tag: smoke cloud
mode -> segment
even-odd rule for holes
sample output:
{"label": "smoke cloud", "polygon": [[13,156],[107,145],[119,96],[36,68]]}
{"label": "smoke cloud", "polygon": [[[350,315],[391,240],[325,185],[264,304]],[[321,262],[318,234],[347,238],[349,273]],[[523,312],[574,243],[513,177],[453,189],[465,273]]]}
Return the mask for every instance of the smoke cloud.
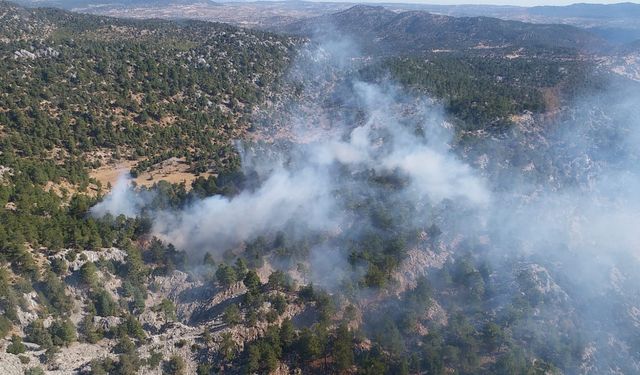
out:
{"label": "smoke cloud", "polygon": [[[349,185],[360,183],[348,177],[366,171],[372,171],[379,176],[397,172],[410,182],[403,192],[410,199],[426,199],[435,204],[447,199],[458,199],[475,206],[487,205],[490,195],[482,179],[448,150],[447,142],[452,138],[438,106],[433,103],[420,103],[421,111],[430,115],[422,124],[404,124],[397,120],[398,92],[394,86],[382,87],[355,81],[352,92],[365,112],[362,125],[336,124],[342,131],[328,133],[325,139],[303,145],[292,145],[290,150],[269,168],[260,156],[244,150],[243,157],[245,170],[260,170],[264,176],[255,190],[242,191],[234,197],[214,196],[193,202],[180,211],[161,211],[153,214],[153,233],[180,248],[193,252],[208,251],[219,254],[244,242],[294,226],[317,232],[335,232],[345,225],[344,208],[336,197],[337,192]],[[107,213],[131,215],[138,214],[143,198],[133,193],[127,179],[121,179],[112,193],[91,211],[96,215]],[[428,135],[420,139],[413,134],[416,125],[422,125]],[[250,163],[261,159],[259,167],[254,168]]]}
{"label": "smoke cloud", "polygon": [[141,211],[149,199],[151,195],[140,192],[136,192],[133,188],[131,175],[124,174],[119,177],[112,190],[102,201],[91,208],[90,214],[96,217],[101,217],[107,214],[115,216],[123,215],[129,217],[134,217],[140,214]]}
{"label": "smoke cloud", "polygon": [[[217,255],[260,237],[282,231],[295,234],[342,233],[353,230],[356,237],[371,219],[353,216],[342,194],[375,190],[361,176],[367,173],[375,177],[399,176],[401,183],[390,199],[404,205],[424,208],[420,215],[439,214],[441,230],[451,238],[459,234],[488,246],[481,255],[492,264],[502,283],[492,311],[498,312],[514,297],[525,293],[517,288],[517,277],[524,268],[546,275],[546,284],[538,286],[544,292],[559,287],[571,309],[549,303],[545,308],[573,319],[590,350],[583,361],[597,373],[613,369],[640,369],[637,350],[640,322],[640,276],[640,238],[637,227],[640,222],[640,160],[636,142],[640,139],[640,90],[611,92],[583,99],[550,127],[540,127],[535,123],[516,126],[506,137],[477,139],[471,147],[455,148],[454,130],[437,101],[408,95],[392,83],[373,84],[346,79],[354,63],[343,42],[322,44],[303,51],[290,79],[305,81],[304,100],[290,102],[284,121],[297,141],[266,154],[253,144],[240,145],[244,171],[257,172],[256,186],[232,197],[214,196],[191,202],[182,209],[152,212],[154,234],[193,254],[210,251]],[[328,241],[310,249],[311,278],[325,285],[338,282],[346,272],[347,244]],[[146,199],[133,191],[124,177],[104,200],[91,210],[96,217],[107,213],[136,216]],[[428,221],[423,217],[411,217],[412,226],[419,228]],[[532,332],[550,328],[533,324]],[[452,202],[464,209],[448,210]],[[473,168],[477,160],[483,160],[481,168]]]}

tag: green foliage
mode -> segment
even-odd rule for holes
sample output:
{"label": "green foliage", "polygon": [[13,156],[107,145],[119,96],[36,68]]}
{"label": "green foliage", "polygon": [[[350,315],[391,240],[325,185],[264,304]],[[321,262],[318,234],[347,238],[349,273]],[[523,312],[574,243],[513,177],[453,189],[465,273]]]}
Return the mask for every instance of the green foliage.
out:
{"label": "green foliage", "polygon": [[497,324],[493,322],[489,322],[484,326],[482,331],[483,341],[490,351],[498,349],[501,344],[505,341],[505,333],[503,329]]}
{"label": "green foliage", "polygon": [[14,334],[11,339],[11,343],[7,346],[6,352],[9,353],[17,355],[25,352],[26,348],[22,341],[21,337]]}
{"label": "green foliage", "polygon": [[54,345],[61,346],[63,345],[66,346],[73,342],[77,340],[75,325],[68,319],[54,321],[49,329],[51,334],[52,340]]}
{"label": "green foliage", "polygon": [[94,315],[88,313],[82,320],[79,325],[78,330],[81,335],[86,342],[94,344],[98,342],[99,340],[103,338],[104,334],[100,329],[96,328],[93,321],[94,319]]}
{"label": "green foliage", "polygon": [[293,282],[289,276],[280,270],[276,270],[269,275],[267,286],[272,290],[289,291],[293,289]]}
{"label": "green foliage", "polygon": [[426,58],[403,57],[399,58],[391,58],[380,63],[368,66],[361,71],[362,76],[369,80],[376,80],[390,73],[391,77],[402,84],[423,93],[427,93],[443,100],[447,110],[465,123],[467,128],[510,125],[509,116],[527,111],[540,112],[553,109],[549,100],[545,99],[549,88],[559,88],[565,96],[572,96],[577,88],[598,84],[589,82],[593,67],[587,63],[579,61],[549,59],[544,56],[527,59],[505,59],[500,56],[496,57],[450,54],[434,54]]}
{"label": "green foliage", "polygon": [[146,338],[145,332],[140,322],[132,315],[127,315],[124,320],[118,328],[120,335],[126,335],[130,337],[135,339],[142,340]]}
{"label": "green foliage", "polygon": [[253,343],[248,346],[247,355],[245,359],[245,373],[253,373],[257,372],[262,373],[268,373],[276,369],[278,361],[282,354],[282,344],[280,340],[279,330],[275,327],[271,327],[266,333],[265,337]]}
{"label": "green foliage", "polygon": [[61,350],[57,347],[55,346],[51,346],[46,349],[44,356],[45,362],[50,364],[54,362],[56,358],[60,351]]}
{"label": "green foliage", "polygon": [[199,363],[197,368],[196,370],[196,374],[199,375],[207,375],[211,374],[212,369],[212,365],[208,363]]}
{"label": "green foliage", "polygon": [[252,290],[252,291],[256,290],[262,285],[259,277],[255,271],[251,270],[246,273],[246,274],[243,280],[244,285],[248,288],[246,289]]}
{"label": "green foliage", "polygon": [[177,269],[184,269],[186,258],[186,254],[183,252],[177,251],[171,243],[167,245],[158,239],[154,238],[148,248],[145,252],[145,260],[156,265],[154,272],[156,274],[166,275]]}
{"label": "green foliage", "polygon": [[63,258],[55,258],[51,260],[51,268],[54,273],[60,276],[64,276],[67,273],[68,269],[68,265],[65,259]]}
{"label": "green foliage", "polygon": [[152,351],[149,357],[146,362],[147,362],[147,366],[148,366],[152,369],[154,369],[158,367],[163,360],[163,356],[161,352]]}
{"label": "green foliage", "polygon": [[98,281],[97,269],[96,265],[92,262],[87,261],[81,266],[80,271],[80,280],[86,287],[93,288],[97,287],[99,280]]}
{"label": "green foliage", "polygon": [[0,316],[0,337],[4,338],[10,331],[12,327],[12,322],[4,316]]}
{"label": "green foliage", "polygon": [[228,288],[232,285],[237,281],[237,274],[235,268],[224,264],[220,264],[215,274],[219,284],[224,288]]}
{"label": "green foliage", "polygon": [[[34,35],[30,42],[34,48],[54,45],[59,55],[28,62],[22,59],[7,59],[0,72],[4,78],[1,87],[7,94],[0,97],[0,107],[4,108],[0,122],[7,125],[11,145],[34,159],[57,146],[70,153],[75,162],[82,164],[81,153],[105,147],[115,153],[128,153],[133,157],[148,156],[137,169],[142,170],[152,164],[173,156],[187,158],[200,173],[211,165],[234,163],[229,141],[231,133],[224,130],[236,126],[234,119],[245,115],[239,103],[258,103],[266,94],[266,89],[273,85],[286,66],[291,52],[287,39],[264,33],[241,31],[231,26],[209,23],[180,24],[163,22],[108,20],[86,15],[70,14],[48,14],[37,12],[53,25],[98,24],[102,30],[64,27],[67,33],[57,34],[60,38],[40,40],[42,34]],[[131,29],[136,38],[114,32],[111,25],[120,25]],[[40,183],[51,177],[41,169],[35,169],[31,175]],[[9,48],[0,50],[2,58],[19,46],[18,41]],[[78,175],[73,178],[86,180],[80,169],[63,168]],[[149,126],[167,118],[173,118],[161,127]],[[30,105],[47,99],[48,105]],[[197,63],[200,55],[206,60],[207,64]],[[219,106],[230,108],[231,114],[225,113]],[[214,187],[203,184],[207,193]],[[233,99],[229,104],[225,102],[228,95]]]}
{"label": "green foliage", "polygon": [[133,375],[138,373],[139,370],[142,365],[142,362],[135,351],[123,353],[118,357],[118,361],[115,365],[114,373],[121,374],[129,374]]}
{"label": "green foliage", "polygon": [[54,345],[52,339],[50,332],[45,328],[42,319],[37,319],[32,322],[27,326],[25,330],[26,336],[26,341],[35,343],[39,345],[44,348],[48,348]]}
{"label": "green foliage", "polygon": [[291,320],[287,318],[282,323],[280,329],[279,336],[279,340],[284,350],[289,350],[294,342],[295,338],[295,329]]}
{"label": "green foliage", "polygon": [[235,325],[240,323],[242,322],[242,318],[241,313],[239,307],[235,304],[231,304],[224,310],[223,317],[223,321],[227,324],[231,325]]}
{"label": "green foliage", "polygon": [[183,358],[177,355],[173,355],[164,365],[163,373],[169,375],[184,375],[186,370],[186,364]]}
{"label": "green foliage", "polygon": [[235,357],[237,349],[237,345],[230,332],[226,332],[221,335],[220,351],[222,355],[224,360],[228,362],[232,361]]}
{"label": "green foliage", "polygon": [[[34,288],[42,305],[40,318],[54,318],[48,330],[39,318],[25,328],[26,340],[41,345],[49,362],[58,349],[76,340],[75,328],[67,318],[75,306],[62,281],[69,271],[67,261],[87,259],[81,250],[115,246],[127,252],[126,262],[86,262],[80,269],[81,294],[88,295],[85,316],[77,329],[85,342],[96,343],[106,334],[94,326],[94,316],[122,316],[124,322],[107,336],[116,339],[119,358],[91,362],[94,374],[136,374],[144,363],[154,369],[163,359],[155,352],[143,363],[135,352],[146,334],[135,316],[144,310],[150,278],[186,268],[185,252],[150,236],[150,218],[90,217],[88,210],[102,197],[99,184],[89,178],[88,171],[101,165],[92,156],[97,152],[138,162],[134,176],[171,157],[183,158],[193,173],[212,172],[195,180],[189,193],[185,184],[156,183],[150,210],[176,210],[194,199],[220,194],[233,197],[251,181],[238,171],[239,158],[230,141],[245,134],[255,106],[271,94],[291,58],[292,46],[288,38],[211,23],[117,20],[52,11],[29,11],[34,20],[0,47],[0,166],[9,168],[0,181],[0,334],[4,338],[18,321],[17,307],[26,304],[20,296]],[[583,347],[565,320],[554,331],[544,327],[547,302],[526,273],[516,275],[517,294],[503,310],[491,296],[491,270],[473,257],[455,253],[436,278],[418,278],[416,287],[397,296],[385,290],[374,299],[373,310],[356,333],[337,323],[345,304],[355,304],[358,287],[375,294],[379,288],[395,288],[394,277],[408,250],[420,242],[416,233],[425,231],[431,248],[443,239],[442,217],[421,219],[423,212],[393,200],[407,179],[393,172],[363,171],[358,177],[372,189],[334,192],[344,208],[367,224],[354,223],[354,229],[330,236],[333,241],[346,244],[352,272],[345,275],[343,294],[338,299],[311,285],[301,287],[295,302],[293,281],[283,271],[274,271],[264,287],[253,269],[261,266],[268,255],[285,267],[305,263],[311,248],[327,238],[290,239],[282,232],[249,241],[234,265],[217,264],[209,253],[204,258],[208,280],[215,278],[223,289],[242,281],[249,291],[243,296],[244,324],[276,323],[290,303],[305,304],[314,321],[298,332],[289,318],[279,328],[270,326],[264,336],[247,345],[241,354],[230,333],[222,334],[219,362],[232,363],[231,373],[242,368],[251,373],[269,373],[281,360],[318,373],[405,374],[548,373],[551,361],[572,372]],[[456,54],[427,55],[419,58],[399,57],[375,61],[359,71],[360,77],[373,82],[388,74],[406,87],[439,98],[462,130],[510,125],[511,115],[555,109],[580,88],[598,84],[587,80],[591,63],[572,59],[479,57]],[[123,279],[117,302],[101,285],[96,274],[99,267],[106,279],[112,274]],[[13,58],[16,50],[42,51],[51,46],[60,54],[29,59]],[[228,326],[243,323],[243,312],[233,303],[222,314]],[[429,318],[436,299],[449,316],[444,328]],[[177,308],[166,298],[153,308],[174,321]],[[184,373],[183,359],[173,357],[163,366],[166,373]],[[20,337],[14,335],[6,351],[19,354],[25,349]],[[349,322],[359,320],[358,310],[346,308],[342,317]],[[441,207],[426,207],[428,213],[448,210],[449,201]],[[39,28],[37,20],[51,24],[51,33]],[[211,366],[202,363],[197,373],[211,373]],[[265,314],[261,307],[267,299],[273,308]],[[417,127],[415,136],[426,137],[425,130]],[[213,339],[208,332],[202,335],[206,345]],[[51,261],[51,269],[40,259],[43,254]],[[57,188],[71,184],[74,193]],[[64,258],[54,255],[67,248]],[[419,326],[430,332],[421,337]],[[365,338],[372,346],[360,345]]]}
{"label": "green foliage", "polygon": [[113,299],[111,295],[104,288],[100,288],[96,291],[91,293],[91,298],[95,307],[96,315],[105,317],[110,316],[116,316],[118,309],[118,305]]}
{"label": "green foliage", "polygon": [[246,263],[244,259],[240,258],[238,258],[235,263],[234,266],[235,274],[238,280],[243,280],[248,272],[248,268]]}
{"label": "green foliage", "polygon": [[25,371],[25,375],[44,375],[45,373],[43,369],[41,367],[37,366],[36,367],[32,367],[28,369]]}
{"label": "green foliage", "polygon": [[176,308],[174,304],[171,300],[165,298],[155,307],[155,311],[162,312],[165,317],[166,320],[171,321],[176,319]]}
{"label": "green foliage", "polygon": [[9,283],[9,279],[7,271],[4,267],[0,267],[0,308],[4,312],[0,320],[0,336],[5,337],[11,325],[11,321],[17,322],[18,318],[17,314],[18,298],[13,286]]}
{"label": "green foliage", "polygon": [[70,297],[66,293],[65,286],[58,276],[52,272],[48,272],[43,283],[40,284],[42,293],[51,310],[58,315],[63,315],[71,311],[73,306],[73,302]]}
{"label": "green foliage", "polygon": [[[68,343],[72,338],[66,319],[74,306],[62,280],[68,273],[67,261],[74,261],[82,250],[116,246],[127,252],[125,264],[104,264],[105,278],[111,273],[123,278],[122,299],[117,301],[99,284],[94,263],[88,261],[79,271],[81,284],[88,288],[87,315],[78,328],[84,341],[95,342],[103,336],[92,324],[93,316],[116,316],[125,308],[135,314],[144,308],[149,274],[165,274],[184,267],[185,253],[154,239],[146,250],[138,248],[133,242],[150,231],[150,220],[107,216],[101,219],[90,218],[88,211],[101,196],[101,185],[89,178],[88,172],[103,163],[88,155],[99,151],[118,160],[127,159],[139,161],[134,174],[171,157],[184,158],[193,173],[214,172],[216,176],[197,178],[189,195],[183,187],[160,183],[155,188],[160,198],[152,202],[155,208],[177,207],[193,197],[238,191],[243,175],[230,173],[238,167],[239,159],[231,141],[246,131],[250,109],[270,95],[288,64],[293,50],[290,38],[218,24],[197,22],[127,21],[38,9],[30,11],[29,29],[19,22],[4,24],[0,33],[10,39],[0,47],[0,126],[0,166],[9,170],[0,177],[0,333],[4,338],[18,319],[17,308],[23,301],[14,284],[34,285],[44,313],[54,316],[53,339],[39,320],[26,329],[29,339],[46,347]],[[96,364],[106,372],[131,372],[139,367],[139,360],[128,354],[115,363]],[[245,268],[239,263],[220,283],[227,286],[244,278]],[[14,51],[23,50],[56,51],[33,60],[15,58]],[[34,255],[40,250],[51,259],[51,270],[39,268]],[[168,319],[175,319],[175,308],[164,300],[160,307]],[[63,249],[70,249],[64,257],[50,257]],[[131,31],[123,34],[115,30],[120,26]],[[98,190],[98,197],[89,197],[93,188]],[[16,274],[7,278],[8,267]],[[207,63],[198,62],[201,56]]]}
{"label": "green foliage", "polygon": [[123,335],[119,335],[119,336],[118,340],[114,349],[116,353],[125,354],[134,354],[136,350],[136,346],[134,342],[128,337],[130,336]]}
{"label": "green foliage", "polygon": [[285,297],[281,294],[277,294],[270,298],[271,305],[278,315],[282,315],[284,313],[287,306],[287,302]]}
{"label": "green foliage", "polygon": [[301,331],[298,339],[295,345],[297,350],[300,354],[303,360],[308,361],[316,359],[322,354],[323,348],[322,342],[318,335],[313,331],[305,328]]}
{"label": "green foliage", "polygon": [[353,335],[345,325],[340,325],[336,331],[336,337],[332,344],[332,356],[334,360],[336,369],[340,373],[344,373],[354,364],[353,341]]}

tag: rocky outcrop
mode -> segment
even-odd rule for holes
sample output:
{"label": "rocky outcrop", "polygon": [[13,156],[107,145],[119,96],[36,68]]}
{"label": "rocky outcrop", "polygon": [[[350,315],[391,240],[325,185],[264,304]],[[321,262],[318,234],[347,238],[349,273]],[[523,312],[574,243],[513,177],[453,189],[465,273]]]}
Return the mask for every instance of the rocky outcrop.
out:
{"label": "rocky outcrop", "polygon": [[18,50],[14,52],[13,59],[27,59],[34,60],[38,58],[54,58],[59,56],[60,52],[50,47],[34,50],[33,52],[23,49]]}

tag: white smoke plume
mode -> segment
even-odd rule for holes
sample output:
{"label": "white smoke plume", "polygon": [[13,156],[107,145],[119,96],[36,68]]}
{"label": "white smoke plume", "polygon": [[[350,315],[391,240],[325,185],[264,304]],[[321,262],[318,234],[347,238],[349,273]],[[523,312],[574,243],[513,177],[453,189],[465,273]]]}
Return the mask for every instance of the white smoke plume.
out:
{"label": "white smoke plume", "polygon": [[155,219],[153,229],[156,234],[184,249],[194,251],[199,249],[223,251],[230,247],[264,234],[283,229],[293,219],[303,220],[311,229],[328,230],[333,223],[334,207],[330,195],[330,183],[323,178],[322,171],[314,168],[305,168],[298,171],[290,171],[283,169],[275,170],[257,191],[245,191],[232,198],[214,196],[193,203],[180,212],[160,212]]}
{"label": "white smoke plume", "polygon": [[[639,94],[633,93],[618,101],[592,99],[575,107],[576,119],[556,126],[556,131],[524,129],[534,135],[529,139],[516,129],[508,139],[478,139],[474,147],[486,155],[489,165],[481,174],[463,160],[473,160],[475,154],[463,159],[451,149],[453,128],[445,120],[442,108],[431,100],[407,95],[394,85],[346,82],[336,94],[343,105],[334,113],[328,113],[319,100],[292,104],[290,123],[299,138],[312,140],[295,145],[271,161],[242,148],[244,170],[258,170],[261,177],[257,188],[245,190],[232,197],[214,196],[192,202],[183,210],[152,212],[154,234],[195,255],[208,250],[218,255],[259,236],[293,228],[302,231],[334,233],[349,229],[352,219],[338,197],[339,192],[362,182],[348,178],[364,171],[372,171],[378,175],[398,173],[409,182],[398,194],[398,200],[414,205],[452,201],[474,208],[484,220],[464,220],[449,211],[441,230],[487,237],[489,250],[484,254],[502,275],[515,274],[521,264],[536,264],[546,268],[553,282],[558,284],[577,308],[562,311],[590,329],[584,336],[589,340],[603,340],[594,346],[605,353],[600,357],[601,365],[593,365],[597,372],[629,360],[635,347],[627,344],[617,357],[609,357],[607,340],[613,341],[637,329],[640,313],[640,282],[635,265],[640,265],[640,239],[637,228],[640,218],[640,167],[636,141],[640,139]],[[306,98],[318,98],[315,92],[332,89],[326,79],[351,68],[348,42],[326,44],[308,53],[307,59],[296,67],[294,76],[313,77]],[[324,282],[339,281],[346,269],[345,253],[339,244],[324,244],[310,249],[311,278]],[[92,209],[94,215],[119,214],[135,217],[146,200],[134,193],[127,179],[123,177],[110,195]],[[327,129],[320,129],[313,112],[322,112],[331,124]],[[604,312],[617,315],[620,322],[611,323],[612,327],[590,324],[609,320]],[[508,301],[511,295],[503,289],[495,301]],[[504,289],[514,288],[515,282],[505,282]],[[594,113],[595,108],[607,109],[608,113]],[[337,67],[326,66],[338,61]]]}
{"label": "white smoke plume", "polygon": [[123,215],[129,217],[134,217],[140,214],[141,210],[148,200],[148,195],[135,192],[132,186],[132,179],[130,175],[126,174],[122,174],[118,179],[112,190],[102,201],[91,208],[90,213],[96,217],[101,217],[107,214],[115,216]]}
{"label": "white smoke plume", "polygon": [[[292,223],[299,223],[311,231],[336,231],[343,225],[342,208],[335,198],[335,191],[350,181],[340,181],[334,172],[336,165],[354,171],[375,170],[383,173],[398,171],[409,178],[411,193],[438,203],[445,199],[463,199],[474,205],[485,205],[489,199],[489,194],[482,181],[472,170],[447,150],[444,138],[436,139],[428,134],[431,142],[422,142],[405,127],[394,118],[395,90],[357,82],[354,92],[368,110],[363,125],[348,127],[346,139],[328,133],[326,139],[300,146],[287,165],[275,165],[260,187],[253,191],[245,191],[231,198],[215,196],[194,202],[181,212],[159,212],[154,219],[154,233],[181,248],[192,251],[203,250],[219,252],[262,235],[282,230]],[[439,129],[438,138],[443,134],[442,129],[446,124],[441,117],[435,115],[425,127]],[[423,110],[438,112],[439,108],[433,105]]]}
{"label": "white smoke plume", "polygon": [[[426,99],[413,104],[428,116],[419,116],[425,123],[402,123],[398,118],[404,99],[393,85],[382,86],[355,82],[352,92],[365,114],[363,123],[355,126],[351,124],[334,124],[347,132],[344,136],[335,132],[327,133],[326,138],[309,144],[294,146],[296,150],[289,155],[288,163],[277,162],[269,168],[261,164],[260,169],[269,171],[257,189],[244,191],[233,197],[214,196],[193,202],[180,211],[161,211],[153,214],[153,232],[159,237],[185,250],[193,252],[210,251],[217,254],[263,235],[280,231],[291,225],[301,225],[305,230],[334,232],[344,225],[343,208],[336,199],[336,191],[351,183],[335,173],[335,167],[346,168],[353,173],[370,170],[380,174],[398,172],[410,182],[405,192],[407,200],[427,200],[435,204],[447,199],[460,200],[474,206],[488,205],[490,194],[484,183],[469,166],[460,161],[449,149],[450,131],[439,107]],[[108,213],[132,216],[138,213],[143,199],[132,192],[127,179],[121,179],[112,193],[91,210],[96,215]],[[424,139],[413,134],[417,125],[426,130]],[[260,159],[256,155],[245,155],[244,161]],[[252,167],[245,164],[245,170]]]}

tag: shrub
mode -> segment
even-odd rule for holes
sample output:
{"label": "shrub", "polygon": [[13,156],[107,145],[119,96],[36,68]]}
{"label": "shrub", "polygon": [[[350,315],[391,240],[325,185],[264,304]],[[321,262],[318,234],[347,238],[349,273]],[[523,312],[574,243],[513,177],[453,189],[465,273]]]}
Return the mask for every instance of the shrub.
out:
{"label": "shrub", "polygon": [[22,341],[21,337],[14,334],[11,339],[11,343],[7,346],[6,352],[8,353],[17,355],[18,354],[26,352],[26,348]]}
{"label": "shrub", "polygon": [[186,366],[184,361],[179,355],[173,355],[170,360],[165,363],[164,370],[163,372],[168,375],[181,375],[185,374]]}

